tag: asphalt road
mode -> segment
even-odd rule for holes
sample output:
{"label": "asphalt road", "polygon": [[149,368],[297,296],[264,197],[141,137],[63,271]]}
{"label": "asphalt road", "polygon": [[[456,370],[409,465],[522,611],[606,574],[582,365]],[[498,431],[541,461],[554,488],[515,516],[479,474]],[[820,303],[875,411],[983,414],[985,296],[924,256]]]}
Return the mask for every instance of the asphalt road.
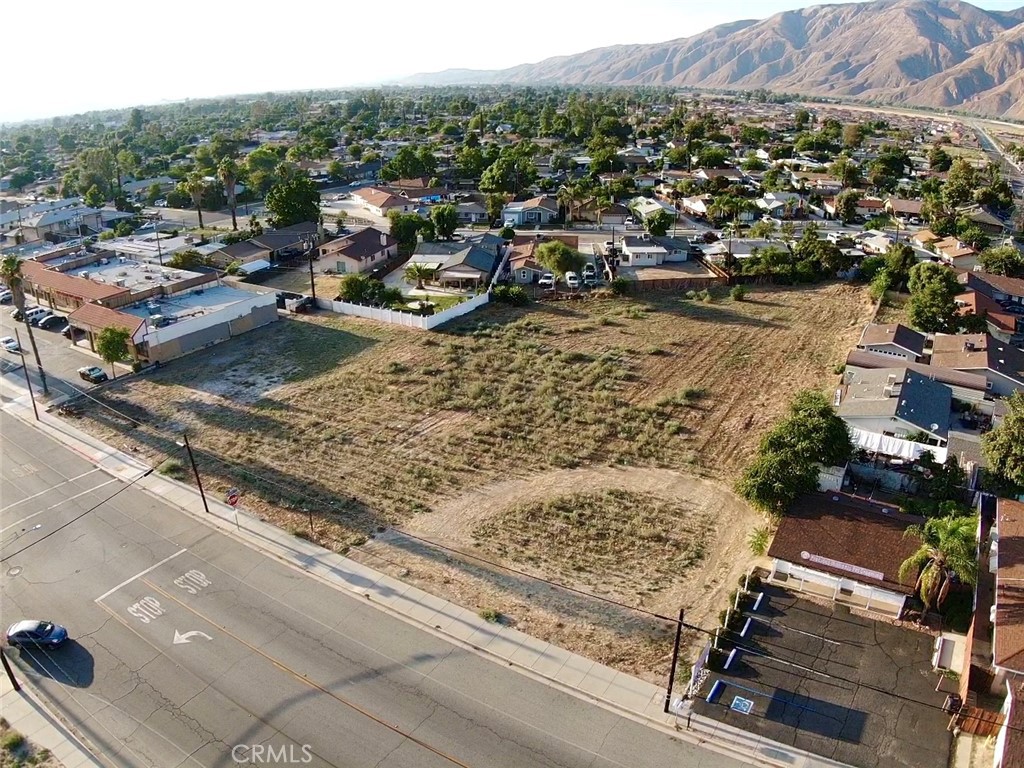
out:
{"label": "asphalt road", "polygon": [[730,768],[740,764],[584,702],[430,635],[255,551],[133,487],[107,477],[82,458],[7,414],[1,413],[0,608],[6,623],[24,617],[48,618],[68,626],[72,640],[56,651],[13,651],[23,674],[28,670],[48,698],[116,767],[227,766],[246,762],[254,744],[275,747],[274,760],[255,760],[258,765],[276,765],[293,764],[394,767],[667,766]]}

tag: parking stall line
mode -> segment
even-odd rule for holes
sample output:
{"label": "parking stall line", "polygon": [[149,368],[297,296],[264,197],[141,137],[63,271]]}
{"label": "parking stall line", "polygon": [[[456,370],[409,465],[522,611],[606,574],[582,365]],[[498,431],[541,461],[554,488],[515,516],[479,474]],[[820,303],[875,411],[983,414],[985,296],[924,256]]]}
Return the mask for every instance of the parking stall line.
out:
{"label": "parking stall line", "polygon": [[89,475],[101,471],[99,468],[94,468],[75,477],[69,478],[47,489],[10,504],[0,509],[0,513],[6,512],[17,506],[25,503],[59,488],[65,485],[76,481]]}
{"label": "parking stall line", "polygon": [[98,490],[112,483],[118,482],[118,478],[112,478],[107,481],[82,492],[29,515],[19,520],[0,529],[0,534],[17,527],[21,525],[27,521],[76,499]]}

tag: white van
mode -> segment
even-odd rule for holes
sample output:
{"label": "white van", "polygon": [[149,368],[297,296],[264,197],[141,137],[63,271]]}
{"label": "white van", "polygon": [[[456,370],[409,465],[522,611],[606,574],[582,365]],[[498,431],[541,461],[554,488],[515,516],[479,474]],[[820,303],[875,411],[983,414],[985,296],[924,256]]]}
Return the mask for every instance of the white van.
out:
{"label": "white van", "polygon": [[565,274],[565,282],[567,287],[571,289],[576,289],[580,287],[580,279],[578,274],[574,272],[570,271]]}
{"label": "white van", "polygon": [[26,310],[25,314],[26,318],[30,324],[35,325],[42,319],[52,314],[51,310],[41,307],[34,307],[34,308]]}

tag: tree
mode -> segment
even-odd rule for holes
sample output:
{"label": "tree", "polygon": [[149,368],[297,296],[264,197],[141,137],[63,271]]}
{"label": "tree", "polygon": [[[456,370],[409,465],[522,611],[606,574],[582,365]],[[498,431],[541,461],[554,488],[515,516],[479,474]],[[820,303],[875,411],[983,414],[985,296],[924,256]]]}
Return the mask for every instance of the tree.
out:
{"label": "tree", "polygon": [[777,230],[777,226],[773,220],[761,220],[754,223],[749,230],[750,237],[755,238],[771,239]]}
{"label": "tree", "polygon": [[644,225],[646,229],[651,235],[658,236],[664,236],[675,221],[675,217],[665,209],[661,209],[646,217],[644,221]]}
{"label": "tree", "polygon": [[861,171],[858,165],[849,158],[841,154],[829,167],[829,172],[833,177],[839,181],[844,189],[855,186],[861,182]]}
{"label": "tree", "polygon": [[980,251],[988,248],[991,241],[990,237],[978,226],[974,224],[970,224],[963,227],[958,228],[958,238],[963,242],[976,250]]}
{"label": "tree", "polygon": [[209,257],[204,256],[194,249],[189,249],[173,254],[167,262],[167,264],[171,268],[188,270],[201,266],[208,266],[210,262]]}
{"label": "tree", "polygon": [[270,216],[271,226],[278,228],[285,227],[304,222],[316,222],[320,214],[320,195],[313,181],[304,175],[296,175],[291,178],[274,185],[266,196],[266,208]]}
{"label": "tree", "polygon": [[888,288],[898,288],[908,282],[911,269],[919,262],[912,247],[904,243],[895,243],[889,247],[884,256],[884,270],[888,275],[889,281]]}
{"label": "tree", "polygon": [[432,277],[435,272],[423,263],[413,263],[406,267],[404,274],[406,280],[415,281],[417,290],[424,290],[424,280]]}
{"label": "tree", "polygon": [[850,149],[855,149],[862,144],[864,137],[864,127],[858,123],[851,123],[844,125],[842,132],[842,141],[844,146]]}
{"label": "tree", "polygon": [[714,169],[727,167],[727,161],[731,155],[725,148],[714,146],[709,146],[700,150],[697,154],[697,162],[699,167]]}
{"label": "tree", "polygon": [[810,113],[805,109],[797,109],[794,115],[794,123],[797,131],[801,131],[805,129],[809,123],[811,118]]}
{"label": "tree", "polygon": [[737,485],[738,492],[755,506],[770,514],[780,514],[798,495],[814,490],[817,486],[819,463],[827,465],[842,465],[851,457],[853,448],[845,422],[837,416],[829,401],[820,392],[802,391],[796,395],[790,407],[788,416],[771,430],[761,441],[757,458],[745,471]]}
{"label": "tree", "polygon": [[86,192],[83,199],[85,205],[91,208],[98,209],[102,208],[105,203],[105,198],[102,191],[97,184],[93,184]]}
{"label": "tree", "polygon": [[952,164],[952,158],[940,145],[934,145],[930,151],[928,156],[929,166],[932,171],[944,172],[949,170]]}
{"label": "tree", "polygon": [[993,274],[1019,278],[1024,277],[1024,255],[1014,245],[1004,245],[987,248],[979,254],[979,262],[985,271]]}
{"label": "tree", "polygon": [[202,215],[202,199],[207,188],[207,184],[204,177],[197,170],[190,174],[185,182],[185,189],[192,201],[196,209],[198,216],[198,225],[201,230],[204,227]]}
{"label": "tree", "polygon": [[96,351],[104,361],[111,364],[113,377],[116,378],[116,371],[114,363],[128,359],[130,352],[129,344],[131,336],[128,330],[120,327],[108,326],[99,333],[96,339]]}
{"label": "tree", "polygon": [[399,253],[405,255],[410,254],[416,249],[417,237],[425,221],[415,214],[404,214],[392,209],[388,214],[390,225],[390,234],[397,242]]}
{"label": "tree", "polygon": [[908,283],[911,295],[908,305],[908,318],[913,326],[922,332],[931,333],[955,333],[960,325],[959,312],[955,299],[961,288],[952,270],[933,262],[922,262],[911,269]]}
{"label": "tree", "polygon": [[857,216],[857,207],[861,198],[860,193],[855,190],[847,189],[835,197],[836,212],[837,216],[845,223],[851,222]]}
{"label": "tree", "polygon": [[25,314],[25,304],[24,279],[21,273],[21,260],[14,254],[4,256],[0,266],[0,275],[12,295],[12,303],[21,313],[40,378],[42,388],[44,395],[49,393],[48,385],[32,330],[31,322]]}
{"label": "tree", "polygon": [[904,561],[899,568],[898,576],[901,581],[909,576],[917,575],[916,588],[924,604],[924,613],[943,604],[954,579],[966,585],[972,585],[976,583],[977,569],[976,538],[978,520],[976,516],[950,516],[928,519],[923,526],[913,525],[906,530],[904,537],[921,539],[919,549]]}
{"label": "tree", "polygon": [[548,269],[558,277],[564,279],[566,272],[580,272],[585,262],[584,256],[560,240],[552,240],[539,245],[535,252],[538,263]]}
{"label": "tree", "polygon": [[148,187],[146,195],[146,201],[148,205],[153,206],[157,200],[161,198],[162,192],[161,187],[159,183],[154,183]]}
{"label": "tree", "polygon": [[341,282],[338,300],[354,303],[378,306],[391,306],[404,304],[405,300],[400,290],[392,288],[387,288],[383,282],[365,275],[355,274],[346,276]]}
{"label": "tree", "polygon": [[530,141],[518,144],[504,147],[495,161],[483,172],[479,186],[480,190],[487,193],[517,194],[535,182],[537,177],[537,170],[532,158],[537,148]]}
{"label": "tree", "polygon": [[430,216],[434,226],[436,236],[443,240],[451,240],[458,224],[457,213],[455,206],[451,204],[437,205],[431,209]]}
{"label": "tree", "polygon": [[237,232],[237,211],[236,188],[238,176],[238,169],[237,165],[233,159],[227,157],[221,160],[217,170],[218,177],[223,185],[227,201],[228,206],[231,212],[232,222],[232,229]]}
{"label": "tree", "polygon": [[991,473],[1018,493],[1024,489],[1024,392],[1015,392],[1006,402],[1009,411],[998,427],[982,436],[982,448]]}
{"label": "tree", "polygon": [[942,188],[942,198],[947,208],[955,209],[971,201],[976,187],[975,169],[964,158],[958,157],[952,163],[946,180]]}

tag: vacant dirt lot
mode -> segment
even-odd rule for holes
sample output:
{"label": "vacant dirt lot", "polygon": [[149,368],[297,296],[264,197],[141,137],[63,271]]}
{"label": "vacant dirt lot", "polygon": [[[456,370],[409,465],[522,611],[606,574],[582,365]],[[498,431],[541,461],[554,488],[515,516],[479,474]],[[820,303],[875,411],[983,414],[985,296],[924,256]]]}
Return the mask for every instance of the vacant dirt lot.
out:
{"label": "vacant dirt lot", "polygon": [[[131,444],[156,464],[179,451],[174,439],[187,428],[203,472],[214,489],[242,488],[244,506],[298,532],[307,529],[305,509],[314,511],[318,539],[388,569],[467,605],[498,610],[543,637],[572,639],[565,644],[632,671],[663,668],[664,631],[627,615],[614,615],[584,599],[442,552],[392,530],[394,526],[464,550],[485,544],[471,535],[489,520],[508,519],[516,506],[556,501],[574,493],[617,492],[647,494],[648,505],[682,504],[694,521],[714,511],[714,527],[704,530],[711,556],[657,585],[610,579],[582,570],[574,580],[554,552],[531,564],[513,548],[476,552],[525,570],[669,613],[686,605],[695,621],[716,611],[744,565],[746,534],[756,517],[727,490],[795,390],[828,384],[871,310],[863,289],[838,286],[757,290],[745,301],[693,302],[672,296],[534,305],[520,309],[492,306],[432,334],[332,316],[290,319],[170,364],[153,375],[111,386],[101,396],[115,411],[91,407],[86,419],[116,444]],[[639,549],[620,555],[622,573],[637,571],[646,553]]]}

